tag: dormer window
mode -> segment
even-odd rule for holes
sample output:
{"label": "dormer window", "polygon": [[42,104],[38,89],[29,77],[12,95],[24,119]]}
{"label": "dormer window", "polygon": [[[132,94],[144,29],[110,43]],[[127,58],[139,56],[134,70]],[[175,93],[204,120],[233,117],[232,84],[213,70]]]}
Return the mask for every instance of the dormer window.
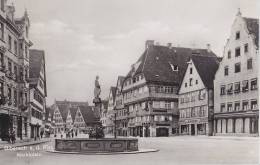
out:
{"label": "dormer window", "polygon": [[169,63],[172,69],[172,71],[178,71],[178,66],[176,65],[172,65],[174,64]]}
{"label": "dormer window", "polygon": [[236,32],[236,40],[240,39],[240,32],[238,32],[240,31]]}

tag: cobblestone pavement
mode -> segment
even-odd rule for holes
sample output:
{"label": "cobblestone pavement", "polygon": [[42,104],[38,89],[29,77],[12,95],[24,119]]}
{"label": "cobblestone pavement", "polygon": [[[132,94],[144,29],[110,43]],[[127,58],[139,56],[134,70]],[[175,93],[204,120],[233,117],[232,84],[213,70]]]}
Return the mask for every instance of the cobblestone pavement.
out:
{"label": "cobblestone pavement", "polygon": [[13,165],[17,164],[22,165],[105,165],[118,165],[116,164],[125,165],[157,165],[202,164],[258,164],[259,160],[259,138],[215,137],[195,137],[181,136],[179,137],[174,137],[166,138],[168,137],[154,138],[139,138],[139,144],[140,148],[155,148],[160,150],[159,152],[127,155],[76,155],[51,153],[44,151],[53,147],[53,141],[48,143],[31,146],[27,146],[26,151],[18,148],[16,151],[10,150],[9,151],[5,150],[0,151],[0,157],[1,165]]}

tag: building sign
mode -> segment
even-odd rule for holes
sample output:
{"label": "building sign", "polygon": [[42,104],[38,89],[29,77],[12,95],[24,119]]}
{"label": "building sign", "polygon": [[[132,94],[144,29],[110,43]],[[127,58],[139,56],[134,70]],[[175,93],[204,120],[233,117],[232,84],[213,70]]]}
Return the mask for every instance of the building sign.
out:
{"label": "building sign", "polygon": [[190,124],[199,123],[203,123],[208,122],[208,118],[203,118],[201,119],[185,119],[180,121],[180,124]]}

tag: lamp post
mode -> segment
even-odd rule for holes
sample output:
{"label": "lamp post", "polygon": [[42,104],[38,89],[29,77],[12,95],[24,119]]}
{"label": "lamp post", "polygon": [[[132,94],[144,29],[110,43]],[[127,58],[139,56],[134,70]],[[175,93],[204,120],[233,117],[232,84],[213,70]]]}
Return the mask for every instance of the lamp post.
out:
{"label": "lamp post", "polygon": [[117,129],[116,122],[117,114],[115,110],[114,115],[114,137],[116,140],[117,136]]}

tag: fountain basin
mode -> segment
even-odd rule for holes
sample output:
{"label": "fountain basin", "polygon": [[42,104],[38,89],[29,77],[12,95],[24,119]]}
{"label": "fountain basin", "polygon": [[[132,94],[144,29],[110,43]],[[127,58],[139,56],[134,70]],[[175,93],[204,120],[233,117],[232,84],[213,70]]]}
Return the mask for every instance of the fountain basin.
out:
{"label": "fountain basin", "polygon": [[78,139],[55,139],[55,150],[58,151],[68,152],[89,153],[99,153],[120,152],[127,152],[138,151],[138,139],[132,138],[120,138],[116,139],[112,138],[94,139],[80,138],[76,138]]}

